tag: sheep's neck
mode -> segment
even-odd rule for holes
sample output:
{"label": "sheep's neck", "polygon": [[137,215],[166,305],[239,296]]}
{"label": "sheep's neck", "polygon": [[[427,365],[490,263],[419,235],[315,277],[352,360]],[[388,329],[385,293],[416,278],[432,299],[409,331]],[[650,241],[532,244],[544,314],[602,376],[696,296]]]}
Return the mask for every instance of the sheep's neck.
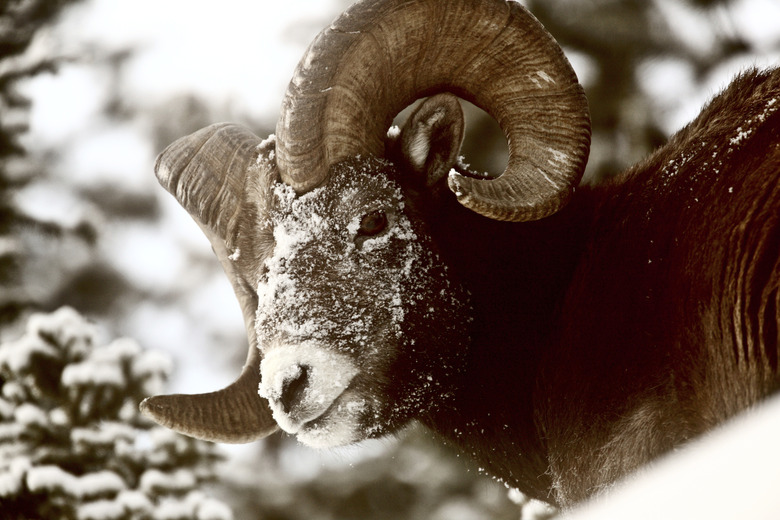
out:
{"label": "sheep's neck", "polygon": [[475,311],[473,328],[466,369],[457,384],[457,395],[446,409],[440,409],[422,421],[476,463],[481,469],[533,497],[549,500],[550,479],[547,473],[547,454],[535,427],[534,395],[541,356],[552,340],[559,308],[585,242],[592,207],[587,190],[581,190],[579,196],[560,214],[539,222],[523,223],[505,223],[492,221],[454,208],[445,220],[447,227],[436,230],[437,238],[446,258],[454,259],[453,268],[471,294]]}

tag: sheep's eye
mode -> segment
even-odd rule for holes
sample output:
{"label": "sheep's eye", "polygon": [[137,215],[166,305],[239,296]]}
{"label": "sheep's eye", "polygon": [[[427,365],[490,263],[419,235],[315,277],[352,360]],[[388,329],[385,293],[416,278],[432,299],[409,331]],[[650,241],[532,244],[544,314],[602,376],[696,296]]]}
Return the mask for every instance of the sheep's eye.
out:
{"label": "sheep's eye", "polygon": [[365,236],[372,236],[381,233],[386,227],[388,222],[386,214],[382,211],[375,211],[365,215],[362,219],[360,224],[359,233]]}

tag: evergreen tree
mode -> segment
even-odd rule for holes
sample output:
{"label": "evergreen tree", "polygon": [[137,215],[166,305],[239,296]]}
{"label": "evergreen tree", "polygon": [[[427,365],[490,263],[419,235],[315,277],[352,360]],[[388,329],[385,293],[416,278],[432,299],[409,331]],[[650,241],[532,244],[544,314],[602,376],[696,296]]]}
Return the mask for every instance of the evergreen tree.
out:
{"label": "evergreen tree", "polygon": [[20,211],[15,205],[13,199],[15,193],[39,173],[31,161],[25,156],[25,152],[19,141],[20,136],[27,131],[27,117],[31,102],[19,92],[18,86],[21,81],[39,74],[56,70],[60,59],[50,56],[37,56],[26,52],[38,31],[56,20],[58,16],[66,6],[74,4],[79,0],[5,0],[0,3],[0,325],[11,322],[34,303],[35,297],[22,280],[21,272],[27,247],[20,230],[30,231],[49,236],[58,236],[69,233],[85,241],[94,240],[94,231],[87,226],[72,230],[66,230],[54,223],[40,221]]}
{"label": "evergreen tree", "polygon": [[142,350],[132,339],[117,339],[105,345],[99,343],[97,328],[73,310],[65,307],[51,314],[35,314],[29,319],[25,334],[19,339],[0,345],[0,517],[4,520],[40,519],[55,520],[232,520],[232,511],[220,501],[207,497],[201,489],[214,475],[213,465],[220,459],[211,444],[184,437],[151,424],[138,413],[138,402],[151,393],[159,392],[171,368],[170,360],[158,352]]}

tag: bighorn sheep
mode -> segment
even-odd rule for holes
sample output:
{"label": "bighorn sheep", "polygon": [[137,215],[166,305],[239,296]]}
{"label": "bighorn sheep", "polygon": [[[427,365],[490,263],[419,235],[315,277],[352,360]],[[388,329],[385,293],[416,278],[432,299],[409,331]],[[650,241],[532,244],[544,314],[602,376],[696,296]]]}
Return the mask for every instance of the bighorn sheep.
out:
{"label": "bighorn sheep", "polygon": [[[646,462],[718,424],[777,389],[780,306],[780,70],[744,73],[662,148],[617,178],[598,186],[577,186],[587,159],[590,137],[589,115],[583,90],[557,43],[521,5],[505,0],[365,0],[353,6],[317,37],[300,62],[284,99],[275,137],[262,141],[243,127],[216,124],[174,142],[157,158],[156,175],[205,231],[241,302],[250,345],[246,364],[236,383],[214,394],[152,397],[141,406],[156,421],[188,435],[223,442],[246,442],[269,435],[279,426],[311,446],[334,446],[394,432],[415,418],[503,481],[534,497],[564,505],[580,501]],[[457,94],[494,116],[507,136],[510,158],[504,174],[488,180],[466,171],[457,159],[464,132]],[[414,100],[428,96],[399,132],[387,133],[393,117]]]}

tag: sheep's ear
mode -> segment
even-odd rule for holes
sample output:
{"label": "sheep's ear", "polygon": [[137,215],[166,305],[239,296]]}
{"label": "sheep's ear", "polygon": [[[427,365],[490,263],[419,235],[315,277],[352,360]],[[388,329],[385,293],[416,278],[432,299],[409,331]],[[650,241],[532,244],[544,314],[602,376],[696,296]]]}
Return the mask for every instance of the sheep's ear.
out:
{"label": "sheep's ear", "polygon": [[[230,281],[242,308],[249,345],[246,363],[237,381],[220,391],[196,395],[167,395],[150,397],[140,404],[142,412],[160,424],[190,436],[216,442],[247,442],[267,436],[278,428],[267,402],[256,393],[260,382],[260,359],[254,325],[258,297],[239,269],[237,243],[241,216],[247,214],[248,175],[274,175],[271,161],[267,159],[273,151],[271,143],[264,149],[259,138],[243,127],[227,124],[216,124],[180,139],[172,144],[158,156],[155,172],[160,182],[188,212],[204,232]],[[265,154],[266,161],[258,161],[259,154]]]}
{"label": "sheep's ear", "polygon": [[443,177],[447,175],[457,160],[464,134],[464,122],[463,113],[457,97],[448,93],[442,93],[428,98],[420,104],[410,116],[403,127],[397,144],[403,168],[424,180],[426,186],[430,187]]}

